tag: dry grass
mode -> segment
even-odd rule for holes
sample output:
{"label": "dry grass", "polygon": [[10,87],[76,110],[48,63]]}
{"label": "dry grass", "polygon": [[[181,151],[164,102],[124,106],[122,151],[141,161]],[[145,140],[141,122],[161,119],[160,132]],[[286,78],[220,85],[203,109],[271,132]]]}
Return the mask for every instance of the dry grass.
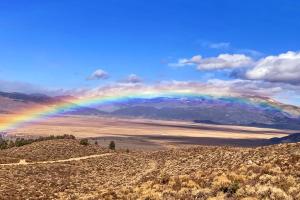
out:
{"label": "dry grass", "polygon": [[[211,199],[226,199],[230,200],[241,199],[288,199],[300,199],[300,143],[296,144],[284,144],[266,147],[254,148],[208,147],[202,146],[185,149],[176,149],[151,152],[118,152],[107,156],[63,163],[41,164],[18,166],[0,166],[0,199]],[[57,144],[52,143],[53,149]],[[86,147],[81,145],[81,150]]]}

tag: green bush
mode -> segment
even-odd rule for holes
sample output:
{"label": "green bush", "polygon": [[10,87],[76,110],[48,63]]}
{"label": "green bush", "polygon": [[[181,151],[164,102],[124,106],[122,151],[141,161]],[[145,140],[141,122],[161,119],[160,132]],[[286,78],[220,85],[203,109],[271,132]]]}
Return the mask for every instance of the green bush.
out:
{"label": "green bush", "polygon": [[33,143],[35,140],[31,139],[17,138],[15,142],[15,146],[18,147]]}
{"label": "green bush", "polygon": [[109,149],[111,150],[115,150],[115,142],[113,141],[111,141],[109,145]]}
{"label": "green bush", "polygon": [[88,139],[81,139],[80,142],[81,145],[87,146],[89,144]]}
{"label": "green bush", "polygon": [[6,140],[3,140],[1,137],[0,142],[0,149],[6,149],[8,146],[8,144]]}
{"label": "green bush", "polygon": [[35,139],[29,138],[30,139],[21,138],[17,138],[15,141],[11,140],[4,140],[1,136],[0,139],[0,149],[3,149],[15,147],[19,147],[30,144],[36,142],[51,140],[64,139],[76,139],[75,136],[66,134],[62,135],[55,136],[53,135],[46,137],[40,137]]}

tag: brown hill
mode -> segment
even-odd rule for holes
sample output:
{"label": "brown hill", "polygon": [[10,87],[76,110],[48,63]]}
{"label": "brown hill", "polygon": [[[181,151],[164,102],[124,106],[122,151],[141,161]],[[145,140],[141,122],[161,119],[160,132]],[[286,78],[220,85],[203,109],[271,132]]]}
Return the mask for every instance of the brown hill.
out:
{"label": "brown hill", "polygon": [[[66,162],[8,166],[0,166],[0,194],[0,199],[211,199],[225,199],[230,200],[245,199],[291,199],[300,199],[300,143],[282,144],[265,147],[253,148],[213,147],[199,146],[194,148],[165,150],[153,152],[137,152],[104,154],[100,157]],[[38,147],[48,148],[46,144],[51,145],[54,152],[61,145],[61,141],[51,141],[51,144],[46,142],[25,148],[23,155],[31,154],[25,150],[30,151]],[[70,146],[63,151],[59,150],[54,154],[63,154],[72,151],[67,149],[73,147]],[[94,147],[80,146],[80,153],[85,148],[89,149]],[[34,155],[38,155],[38,149]],[[43,154],[47,155],[47,150]],[[50,155],[48,158],[54,159]]]}
{"label": "brown hill", "polygon": [[90,145],[86,146],[80,145],[78,140],[68,139],[61,139],[57,140],[50,140],[32,143],[32,144],[19,147],[15,147],[7,149],[0,151],[0,163],[9,163],[13,160],[17,162],[21,159],[24,159],[29,162],[36,161],[58,160],[63,159],[86,156],[97,154],[107,153],[108,150],[95,145]]}

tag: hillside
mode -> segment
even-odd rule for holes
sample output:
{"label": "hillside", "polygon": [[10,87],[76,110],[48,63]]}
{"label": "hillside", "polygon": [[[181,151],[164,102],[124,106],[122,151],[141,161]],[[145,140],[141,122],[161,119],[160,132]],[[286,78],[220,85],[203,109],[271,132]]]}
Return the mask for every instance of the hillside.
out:
{"label": "hillside", "polygon": [[86,156],[94,154],[98,154],[107,153],[108,150],[94,145],[90,145],[86,147],[80,145],[78,141],[74,139],[61,139],[57,140],[50,140],[32,143],[32,144],[19,147],[15,147],[7,149],[0,151],[0,164],[5,163],[10,163],[13,159],[15,163],[21,159],[25,159],[29,162],[38,161],[55,160],[71,158],[76,157]]}
{"label": "hillside", "polygon": [[[0,166],[1,195],[0,199],[28,199],[147,199],[232,199],[280,199],[285,200],[300,199],[300,143],[293,143],[254,148],[210,147],[204,146],[148,152],[138,151],[126,153],[118,152],[110,154],[106,154],[101,157],[58,163],[5,166]],[[62,144],[58,141],[51,141],[51,144],[47,143],[28,145],[19,158],[24,158],[33,151],[41,146],[51,145],[55,150]],[[80,146],[80,151],[84,151],[90,146]],[[12,151],[5,154],[12,157],[16,154]],[[94,153],[99,153],[96,149]]]}

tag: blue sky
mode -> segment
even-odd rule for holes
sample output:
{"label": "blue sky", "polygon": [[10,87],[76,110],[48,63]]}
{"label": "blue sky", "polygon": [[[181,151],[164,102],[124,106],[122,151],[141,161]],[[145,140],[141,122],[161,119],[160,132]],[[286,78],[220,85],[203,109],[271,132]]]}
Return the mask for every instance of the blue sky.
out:
{"label": "blue sky", "polygon": [[[196,55],[200,55],[205,58],[214,58],[221,54],[242,54],[250,57],[255,61],[270,55],[278,55],[289,51],[298,52],[300,44],[300,2],[287,0],[243,1],[232,0],[228,1],[166,0],[154,0],[150,1],[134,0],[109,0],[105,1],[61,0],[42,1],[38,0],[0,1],[0,80],[22,82],[49,88],[64,88],[68,89],[86,87],[91,88],[126,79],[128,75],[135,74],[148,83],[153,83],[164,80],[193,81],[205,82],[210,79],[232,80],[232,69],[198,70],[193,66],[177,67],[171,67],[169,63],[175,63],[182,58],[188,59]],[[87,80],[92,73],[100,68],[108,74],[110,78]],[[297,83],[293,78],[292,87]],[[276,84],[282,79],[276,79]]]}

